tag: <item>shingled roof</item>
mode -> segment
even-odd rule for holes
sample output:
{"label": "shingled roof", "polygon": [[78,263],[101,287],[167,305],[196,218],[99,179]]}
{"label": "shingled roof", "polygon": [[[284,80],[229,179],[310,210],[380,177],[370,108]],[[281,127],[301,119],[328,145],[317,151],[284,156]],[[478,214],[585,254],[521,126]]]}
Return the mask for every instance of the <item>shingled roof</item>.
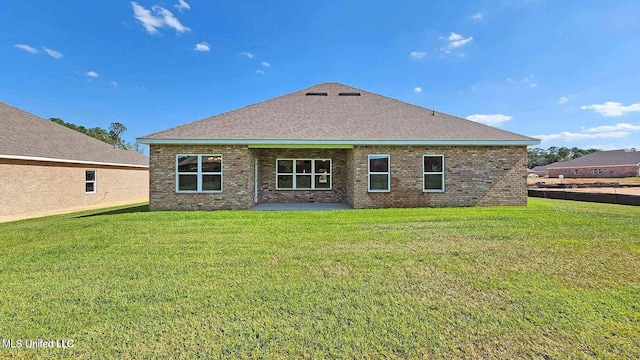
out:
{"label": "shingled roof", "polygon": [[148,167],[148,157],[137,152],[118,149],[108,144],[48,120],[39,117],[2,102],[0,102],[0,158],[94,164],[142,167]]}
{"label": "shingled roof", "polygon": [[337,83],[323,83],[318,85],[269,100],[142,137],[137,141],[147,144],[191,143],[196,144],[353,144],[390,144],[407,145],[411,144],[490,145],[536,145],[539,140],[481,124],[433,110],[413,105],[356,88]]}
{"label": "shingled roof", "polygon": [[610,151],[601,151],[592,153],[569,161],[559,162],[547,166],[549,169],[553,168],[594,167],[603,166],[601,167],[610,166],[632,166],[640,164],[640,152],[628,150],[614,150]]}

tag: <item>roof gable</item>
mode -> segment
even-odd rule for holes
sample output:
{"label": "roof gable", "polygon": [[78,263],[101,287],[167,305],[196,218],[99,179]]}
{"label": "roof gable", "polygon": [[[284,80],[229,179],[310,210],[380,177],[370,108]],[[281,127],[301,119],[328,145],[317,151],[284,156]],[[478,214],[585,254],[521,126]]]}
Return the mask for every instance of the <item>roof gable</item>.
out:
{"label": "roof gable", "polygon": [[222,142],[226,141],[245,142],[265,141],[289,143],[329,142],[338,143],[421,142],[448,142],[452,143],[477,142],[521,142],[527,145],[538,144],[538,140],[411,104],[338,83],[324,83],[272,99],[139,138],[142,143],[172,142]]}
{"label": "roof gable", "polygon": [[41,160],[131,166],[148,166],[148,157],[139,153],[115,148],[113,146],[96,139],[48,120],[39,117],[4,103],[0,102],[0,149],[0,157],[19,159],[36,159]]}

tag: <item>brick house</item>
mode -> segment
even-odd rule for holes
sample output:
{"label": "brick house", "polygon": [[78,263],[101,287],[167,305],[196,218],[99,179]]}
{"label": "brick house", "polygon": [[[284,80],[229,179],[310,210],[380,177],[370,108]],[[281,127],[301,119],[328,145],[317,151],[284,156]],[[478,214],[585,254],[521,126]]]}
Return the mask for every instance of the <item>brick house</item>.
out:
{"label": "brick house", "polygon": [[256,104],[139,138],[138,142],[150,145],[150,209],[155,210],[178,210],[246,209],[260,203],[287,203],[296,202],[345,203],[354,208],[469,206],[482,205],[526,205],[527,146],[538,144],[538,140],[498,129],[337,83],[323,83],[318,85]]}
{"label": "brick house", "polygon": [[0,102],[0,221],[31,217],[49,213],[61,213],[84,209],[148,201],[148,157],[135,152],[116,149],[110,145],[63,126]]}
{"label": "brick house", "polygon": [[630,177],[640,176],[640,152],[633,150],[614,150],[596,152],[571,160],[562,162],[558,162],[547,166],[550,177],[558,178],[561,174],[566,178],[607,178]]}

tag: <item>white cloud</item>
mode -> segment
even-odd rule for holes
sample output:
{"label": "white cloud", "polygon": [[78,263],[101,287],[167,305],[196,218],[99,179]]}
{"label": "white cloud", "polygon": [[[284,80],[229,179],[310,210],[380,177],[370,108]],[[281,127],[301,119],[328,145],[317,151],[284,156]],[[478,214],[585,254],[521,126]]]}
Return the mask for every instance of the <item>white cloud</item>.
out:
{"label": "white cloud", "polygon": [[455,34],[457,33],[452,32],[448,38],[446,39],[452,42],[452,41],[456,41],[461,40],[464,38],[459,34]]}
{"label": "white cloud", "polygon": [[59,52],[49,48],[43,47],[43,49],[47,54],[56,59],[59,59],[63,57],[63,55]]}
{"label": "white cloud", "polygon": [[134,12],[134,17],[141,22],[144,27],[148,33],[153,34],[157,33],[159,31],[156,29],[163,27],[164,23],[163,19],[155,16],[147,9],[141,6],[135,2],[131,2]]}
{"label": "white cloud", "polygon": [[265,75],[265,72],[262,70],[256,70],[256,74],[261,75]]}
{"label": "white cloud", "polygon": [[111,81],[110,84],[116,87],[118,86],[118,83],[115,81]]}
{"label": "white cloud", "polygon": [[[452,50],[457,49],[465,45],[473,40],[473,37],[464,38],[462,35],[453,32],[446,38],[440,37],[448,42],[446,46],[442,48],[443,52],[448,54],[452,52]],[[465,55],[460,55],[463,56]]]}
{"label": "white cloud", "polygon": [[477,114],[471,115],[466,117],[466,119],[483,124],[493,126],[499,126],[504,123],[511,120],[514,117],[510,116],[501,114]]}
{"label": "white cloud", "polygon": [[182,0],[177,0],[179,1],[177,5],[174,5],[181,13],[183,9],[185,9],[190,10],[191,8],[189,4],[186,1]]}
{"label": "white cloud", "polygon": [[533,137],[543,140],[541,141],[558,140],[570,141],[575,140],[603,139],[612,138],[622,138],[631,135],[632,132],[640,131],[640,125],[635,125],[627,123],[619,123],[613,126],[607,125],[583,129],[579,132],[569,132],[567,131],[555,134],[543,135],[538,135]]}
{"label": "white cloud", "polygon": [[627,123],[618,123],[618,124],[611,126],[608,125],[590,128],[585,129],[581,132],[590,133],[613,132],[620,131],[640,131],[640,125],[635,125]]}
{"label": "white cloud", "polygon": [[99,74],[97,72],[93,71],[89,71],[84,74],[90,77],[97,78],[99,77]]}
{"label": "white cloud", "polygon": [[141,22],[143,26],[149,34],[157,34],[159,28],[168,27],[175,29],[178,33],[182,33],[190,31],[190,29],[182,24],[180,22],[169,10],[159,6],[154,6],[149,10],[135,2],[131,2],[134,13],[134,17]]}
{"label": "white cloud", "polygon": [[564,104],[568,102],[569,102],[569,98],[565,96],[564,96],[560,98],[558,102],[560,104]]}
{"label": "white cloud", "polygon": [[260,64],[265,67],[270,67],[271,65],[271,64],[265,61],[264,61]]}
{"label": "white cloud", "polygon": [[28,45],[24,44],[15,44],[14,47],[21,49],[33,54],[37,54],[38,52],[38,50]]}
{"label": "white cloud", "polygon": [[464,38],[460,35],[452,32],[448,39],[449,41],[449,47],[452,48],[457,48],[462,46],[468,43],[473,40],[473,37]]}
{"label": "white cloud", "polygon": [[562,132],[557,134],[543,135],[537,135],[532,137],[542,140],[544,142],[552,140],[563,140],[567,141],[578,140],[592,139],[609,138],[623,138],[631,134],[627,132],[617,132],[594,134],[577,133],[569,132]]}
{"label": "white cloud", "polygon": [[255,56],[255,55],[249,52],[243,52],[241,53],[250,59],[254,58]]}
{"label": "white cloud", "polygon": [[196,51],[202,52],[206,52],[210,51],[211,46],[209,43],[205,42],[201,42],[197,44],[196,45],[194,49]]}
{"label": "white cloud", "polygon": [[412,58],[418,59],[423,58],[427,55],[427,52],[424,52],[414,51],[412,52],[408,55]]}
{"label": "white cloud", "polygon": [[474,20],[479,20],[483,18],[483,14],[478,12],[478,13],[473,14],[469,17]]}
{"label": "white cloud", "polygon": [[416,93],[421,93],[422,91],[422,87],[414,87],[413,91]]}
{"label": "white cloud", "polygon": [[182,33],[190,31],[191,29],[181,24],[179,20],[168,10],[164,8],[155,5],[152,9],[158,14],[162,15],[164,23],[169,27],[174,28],[177,32]]}
{"label": "white cloud", "polygon": [[640,103],[632,104],[625,107],[622,103],[616,102],[606,102],[602,104],[597,104],[586,106],[579,107],[584,110],[588,110],[590,109],[606,117],[615,117],[624,115],[625,113],[636,112],[640,112]]}

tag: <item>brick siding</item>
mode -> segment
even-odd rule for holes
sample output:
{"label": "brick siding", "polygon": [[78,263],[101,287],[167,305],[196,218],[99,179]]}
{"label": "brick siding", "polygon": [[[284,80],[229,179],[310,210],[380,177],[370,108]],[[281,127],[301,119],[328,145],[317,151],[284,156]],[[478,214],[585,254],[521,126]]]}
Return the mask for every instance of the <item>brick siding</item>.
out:
{"label": "brick siding", "polygon": [[[609,167],[605,166],[580,167],[572,168],[549,168],[549,177],[554,178],[558,178],[560,174],[567,178],[616,178],[640,176],[639,170],[639,166],[613,166]],[[594,174],[593,169],[602,169],[602,174]]]}
{"label": "brick siding", "polygon": [[[0,159],[0,216],[25,216],[50,212],[63,212],[67,210],[71,211],[86,207],[106,207],[129,203],[144,202],[148,200],[148,194],[149,172],[147,168],[133,168],[121,167],[34,161]],[[96,170],[96,193],[85,193],[85,170]]]}
{"label": "brick siding", "polygon": [[[254,180],[254,167],[252,151],[245,146],[168,145],[150,145],[150,177],[149,192],[150,210],[206,210],[229,209],[247,209],[253,205]],[[223,166],[222,185],[223,193],[176,193],[176,158],[177,154],[221,154]]]}
{"label": "brick siding", "polygon": [[[259,161],[259,203],[268,203],[307,202],[330,203],[342,203],[347,202],[347,153],[351,150],[343,149],[254,149],[254,156],[258,157]],[[332,190],[276,190],[276,158],[323,159],[331,159],[331,174]]]}
{"label": "brick siding", "polygon": [[[527,197],[526,181],[527,169],[526,147],[465,147],[445,146],[431,147],[409,146],[358,146],[353,149],[354,185],[353,208],[414,207],[436,207],[490,205],[526,205]],[[368,192],[368,154],[390,154],[391,192]],[[423,155],[444,155],[445,169],[445,191],[440,193],[433,192],[423,193]]]}
{"label": "brick siding", "polygon": [[[258,202],[345,202],[355,208],[408,207],[436,207],[490,205],[526,205],[527,197],[526,181],[527,169],[526,146],[507,147],[489,146],[472,147],[458,146],[356,146],[352,149],[249,149],[244,146],[164,145],[152,145],[150,155],[151,178],[150,183],[150,209],[155,210],[179,210],[247,209],[253,205],[254,187],[254,158],[259,160]],[[223,193],[182,194],[175,191],[175,158],[177,154],[223,154]],[[332,159],[332,190],[276,190],[276,158]],[[368,193],[368,154],[389,154],[391,170],[391,191],[384,193]],[[425,154],[445,155],[445,191],[441,193],[423,193],[423,176],[422,161]]]}

